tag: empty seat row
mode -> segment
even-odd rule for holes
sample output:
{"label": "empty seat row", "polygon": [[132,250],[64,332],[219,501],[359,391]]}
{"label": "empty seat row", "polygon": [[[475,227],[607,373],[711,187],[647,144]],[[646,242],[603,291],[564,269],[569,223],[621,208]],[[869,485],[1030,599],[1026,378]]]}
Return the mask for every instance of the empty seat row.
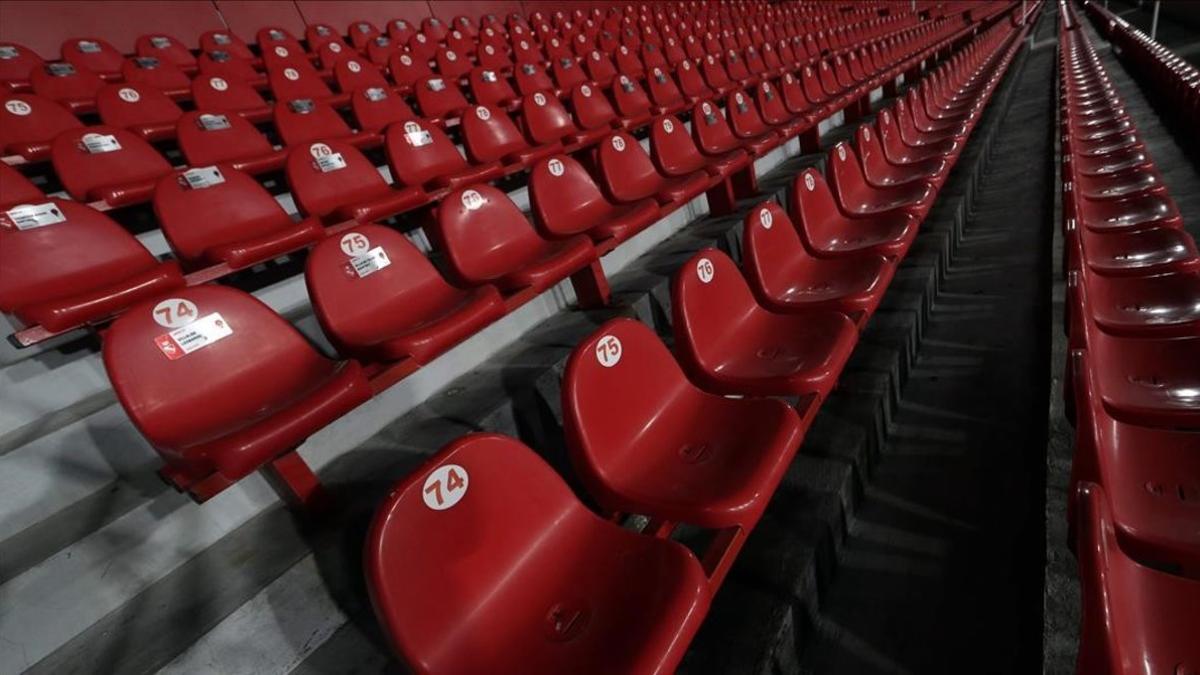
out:
{"label": "empty seat row", "polygon": [[1200,535],[1194,525],[1200,473],[1200,255],[1128,109],[1071,8],[1063,5],[1060,57],[1063,204],[1069,355],[1063,389],[1077,428],[1068,515],[1079,565],[1084,612],[1077,672],[1121,672],[1127,664],[1143,664],[1148,673],[1200,667],[1197,643],[1177,627],[1200,623]]}
{"label": "empty seat row", "polygon": [[[846,295],[847,303],[828,295],[783,307],[759,304],[756,278],[764,265],[796,285],[845,264],[867,270],[893,267],[900,258],[845,252],[828,256],[801,241],[807,222],[794,225],[781,207],[768,201],[748,211],[744,224],[745,274],[725,253],[702,249],[680,267],[672,281],[672,317],[678,361],[649,327],[630,319],[610,320],[581,341],[569,357],[562,381],[563,424],[572,469],[601,513],[590,512],[536,452],[514,439],[495,434],[472,434],[449,444],[395,487],[377,512],[368,536],[365,562],[367,582],[377,616],[392,646],[415,672],[670,672],[677,666],[740,547],[776,489],[823,398],[835,382],[858,338],[855,322],[842,310],[860,311],[854,296],[879,297],[889,280],[878,277]],[[1023,32],[1007,26],[981,39],[973,60],[950,70],[950,93],[985,101],[1014,52],[1012,37]],[[670,537],[679,522],[716,532],[698,555]],[[794,179],[800,202],[810,203],[808,184],[820,175],[810,170]],[[650,524],[635,531],[613,523],[631,514],[647,516]],[[500,526],[484,526],[483,513],[505,512]],[[449,583],[461,590],[451,602],[437,591]],[[772,397],[799,397],[794,408]],[[838,211],[845,228],[855,217]]]}

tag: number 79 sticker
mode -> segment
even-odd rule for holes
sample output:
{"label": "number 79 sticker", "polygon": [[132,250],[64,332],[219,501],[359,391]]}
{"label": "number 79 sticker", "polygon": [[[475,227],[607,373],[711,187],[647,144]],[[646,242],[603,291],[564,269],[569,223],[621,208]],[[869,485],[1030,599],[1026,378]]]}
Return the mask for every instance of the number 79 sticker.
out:
{"label": "number 79 sticker", "polygon": [[459,465],[445,464],[436,469],[426,478],[423,488],[423,496],[426,506],[431,509],[439,511],[448,509],[456,505],[463,497],[468,489],[469,477],[465,469]]}

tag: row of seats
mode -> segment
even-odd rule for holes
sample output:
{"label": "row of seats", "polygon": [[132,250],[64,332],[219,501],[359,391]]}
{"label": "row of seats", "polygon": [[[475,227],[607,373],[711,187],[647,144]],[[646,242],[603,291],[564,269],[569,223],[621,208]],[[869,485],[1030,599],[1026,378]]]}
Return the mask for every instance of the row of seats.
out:
{"label": "row of seats", "polygon": [[[671,179],[658,172],[643,147],[624,132],[613,132],[597,149],[603,193],[580,164],[565,154],[542,158],[531,171],[530,201],[542,236],[501,190],[480,182],[456,187],[444,197],[428,233],[444,254],[446,271],[455,283],[449,285],[405,237],[385,226],[358,223],[317,243],[307,260],[305,276],[315,315],[329,338],[350,361],[330,362],[310,348],[298,354],[299,335],[276,316],[260,325],[253,314],[270,311],[240,290],[209,285],[154,293],[118,318],[104,336],[104,360],[118,397],[136,424],[168,462],[163,475],[201,501],[299,444],[305,437],[371,394],[368,376],[380,365],[400,360],[423,364],[502,315],[508,295],[538,293],[573,273],[595,267],[597,239],[626,237],[719,179],[740,150],[713,158],[697,152],[680,121],[662,116],[651,125],[660,137],[672,136],[671,147],[690,148],[693,167]],[[922,217],[977,114],[1001,31],[993,29],[928,77],[928,82],[859,134],[859,152],[844,144],[833,151],[829,185],[817,172],[805,173],[791,208],[813,261],[802,270],[794,257],[785,262],[799,279],[829,273],[828,285],[810,292],[781,283],[768,250],[763,252],[761,294],[782,305],[815,303],[848,308],[859,322],[874,308],[894,263],[908,248]],[[205,386],[170,397],[163,392],[179,378],[176,360],[185,360],[200,373],[221,361],[226,351],[265,340],[279,345],[252,357],[255,365],[206,379]],[[907,142],[895,127],[909,99],[952,126],[913,132]],[[253,379],[256,385],[180,425],[174,421],[174,406],[192,406],[222,391],[238,391],[241,378]],[[289,368],[289,377],[269,377],[272,368]],[[344,159],[352,156],[351,146],[333,146]],[[318,162],[312,155],[303,157],[305,168]],[[176,207],[181,214],[192,210],[183,200]],[[880,185],[867,184],[864,167]],[[271,331],[294,335],[274,340]],[[798,255],[802,250],[793,239],[789,247]],[[334,194],[351,190],[341,183]],[[174,197],[187,193],[172,186]]]}
{"label": "row of seats", "polygon": [[1122,59],[1131,66],[1146,83],[1148,91],[1159,99],[1164,114],[1171,115],[1184,124],[1200,119],[1200,69],[1108,9],[1095,2],[1085,2],[1084,6],[1104,35],[1119,49]]}
{"label": "row of seats", "polygon": [[[369,533],[365,555],[368,587],[383,630],[413,672],[673,672],[698,628],[723,578],[777,488],[820,405],[838,377],[859,337],[854,316],[873,309],[912,240],[926,208],[915,194],[930,195],[960,150],[1026,32],[1002,21],[922,83],[944,128],[923,131],[907,149],[927,156],[907,162],[879,161],[894,171],[882,185],[852,183],[864,166],[843,144],[831,151],[827,173],[834,191],[816,170],[807,170],[793,179],[790,214],[771,201],[750,209],[744,220],[745,270],[717,249],[702,249],[676,271],[671,286],[675,356],[648,326],[626,317],[608,321],[579,343],[567,361],[561,388],[564,429],[571,466],[602,515],[591,512],[548,465],[519,440],[481,432],[452,442],[395,487],[377,513]],[[699,556],[670,537],[679,522],[716,532]],[[636,532],[614,524],[630,514],[648,515],[650,524]],[[865,124],[856,139],[870,144],[879,128]],[[878,208],[867,213],[855,211],[865,198]],[[827,230],[837,240],[820,243],[817,230]],[[799,397],[795,408],[776,397]]]}
{"label": "row of seats", "polygon": [[[641,126],[650,120],[645,99],[624,118],[586,83],[572,91],[574,116],[550,93],[535,92],[521,99],[516,120],[496,106],[469,107],[457,132],[464,142],[466,159],[437,125],[414,118],[392,123],[383,133],[391,178],[390,184],[356,147],[344,124],[313,127],[303,143],[284,151],[273,148],[252,125],[236,115],[188,115],[180,124],[180,145],[196,167],[180,172],[133,132],[107,127],[79,127],[60,133],[51,150],[59,177],[71,196],[102,208],[150,201],[166,239],[187,272],[217,265],[226,274],[310,245],[331,231],[321,227],[349,219],[375,221],[438,202],[450,189],[528,170],[536,223],[551,240],[589,232],[603,252],[704,191],[714,212],[732,205],[734,177],[753,190],[752,159],[803,133],[814,133],[818,121],[866,97],[871,90],[895,78],[949,40],[944,29],[895,50],[905,59],[858,75],[831,93],[815,83],[808,89],[792,73],[759,82],[752,95],[734,87],[725,96],[726,115],[713,101],[697,100],[691,108],[691,135],[680,117],[663,116],[649,130],[650,155],[626,132],[612,130]],[[13,289],[0,290],[0,307],[27,325],[41,325],[43,337],[108,317],[145,296],[182,285],[176,263],[157,264],[105,219],[70,207],[72,225],[112,239],[112,248],[94,247],[73,266],[41,266],[42,258],[72,249],[83,238],[65,229],[0,232],[21,269],[30,268]],[[259,183],[244,174],[284,167],[289,189],[305,221],[294,223]],[[7,166],[0,174],[0,205],[29,204],[39,191]],[[922,118],[899,115],[897,128],[884,131],[882,142],[908,133]],[[546,161],[546,157],[572,152],[594,169],[590,174],[570,155]],[[924,109],[914,90],[910,99],[912,112]],[[551,170],[534,171],[538,163],[564,173],[561,179]],[[575,194],[578,201],[556,199],[560,194]],[[199,278],[207,282],[220,275],[206,272]],[[569,184],[569,193],[547,186]]]}
{"label": "row of seats", "polygon": [[1080,571],[1083,617],[1077,672],[1185,672],[1200,667],[1200,644],[1195,639],[1195,626],[1200,625],[1200,530],[1196,530],[1200,471],[1200,256],[1130,114],[1071,8],[1064,1],[1060,48],[1063,208],[1068,285],[1067,322],[1070,349],[1063,391],[1077,427],[1068,516]]}

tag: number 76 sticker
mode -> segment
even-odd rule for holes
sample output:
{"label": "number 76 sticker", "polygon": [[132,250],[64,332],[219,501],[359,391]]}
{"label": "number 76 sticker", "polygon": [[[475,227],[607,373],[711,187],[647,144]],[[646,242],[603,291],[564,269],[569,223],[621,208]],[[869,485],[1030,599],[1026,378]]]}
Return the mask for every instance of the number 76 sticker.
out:
{"label": "number 76 sticker", "polygon": [[468,487],[469,477],[465,469],[459,465],[447,464],[436,468],[426,479],[423,488],[423,496],[426,506],[431,509],[439,511],[448,509],[456,505],[465,495]]}

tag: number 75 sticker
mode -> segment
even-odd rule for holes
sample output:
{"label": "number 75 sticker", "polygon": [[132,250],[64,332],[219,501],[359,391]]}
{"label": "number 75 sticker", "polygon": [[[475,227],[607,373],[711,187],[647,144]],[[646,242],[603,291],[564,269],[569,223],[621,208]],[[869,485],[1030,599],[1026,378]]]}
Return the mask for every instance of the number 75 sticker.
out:
{"label": "number 75 sticker", "polygon": [[423,488],[423,496],[426,506],[431,509],[440,511],[448,509],[456,505],[463,497],[468,489],[469,477],[465,469],[459,465],[447,464],[437,468],[426,478]]}

